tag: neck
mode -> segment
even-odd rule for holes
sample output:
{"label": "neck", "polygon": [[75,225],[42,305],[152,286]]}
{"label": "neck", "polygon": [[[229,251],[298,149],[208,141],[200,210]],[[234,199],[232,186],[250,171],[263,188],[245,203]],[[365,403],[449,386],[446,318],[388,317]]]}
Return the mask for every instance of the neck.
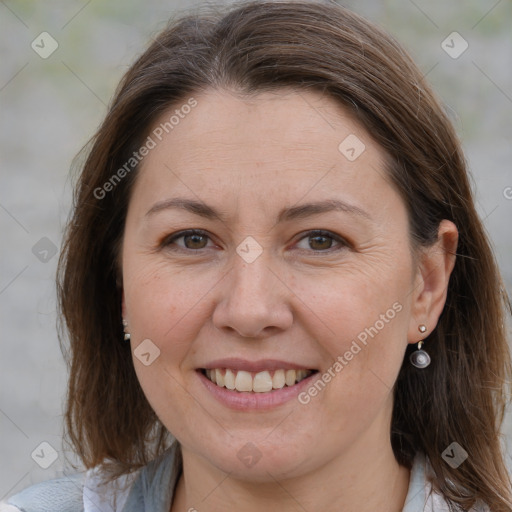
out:
{"label": "neck", "polygon": [[252,482],[240,480],[219,470],[194,453],[182,447],[183,461],[183,472],[179,480],[170,512],[191,510],[260,512],[266,509],[275,509],[277,503],[281,512],[294,512],[308,510],[355,512],[371,512],[378,510],[385,512],[400,512],[403,508],[409,485],[410,471],[397,463],[389,442],[385,447],[381,444],[370,449],[363,442],[364,452],[357,446],[352,447],[347,453],[333,459],[313,472],[291,479],[276,480],[271,478],[266,482]]}

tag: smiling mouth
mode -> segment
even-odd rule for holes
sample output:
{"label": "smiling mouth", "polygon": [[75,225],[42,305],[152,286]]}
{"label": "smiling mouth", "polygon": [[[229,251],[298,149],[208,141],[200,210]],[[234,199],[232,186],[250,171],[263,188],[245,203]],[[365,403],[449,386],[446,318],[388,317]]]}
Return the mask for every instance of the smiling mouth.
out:
{"label": "smiling mouth", "polygon": [[319,370],[299,369],[279,369],[270,371],[252,372],[241,370],[236,370],[221,368],[216,369],[200,369],[199,371],[208,379],[219,387],[240,392],[266,393],[272,391],[276,391],[286,387],[291,387],[315,373]]}

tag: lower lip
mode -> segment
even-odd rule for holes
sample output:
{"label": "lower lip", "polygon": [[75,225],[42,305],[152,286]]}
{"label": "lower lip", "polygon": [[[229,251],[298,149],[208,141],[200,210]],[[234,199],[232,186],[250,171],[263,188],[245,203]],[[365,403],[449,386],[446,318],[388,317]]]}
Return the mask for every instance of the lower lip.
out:
{"label": "lower lip", "polygon": [[240,392],[222,387],[218,386],[211,381],[199,370],[195,371],[203,384],[214,397],[225,406],[238,410],[260,410],[271,409],[297,398],[301,391],[309,386],[312,380],[318,373],[314,373],[292,386],[286,386],[280,389],[262,393],[250,392]]}

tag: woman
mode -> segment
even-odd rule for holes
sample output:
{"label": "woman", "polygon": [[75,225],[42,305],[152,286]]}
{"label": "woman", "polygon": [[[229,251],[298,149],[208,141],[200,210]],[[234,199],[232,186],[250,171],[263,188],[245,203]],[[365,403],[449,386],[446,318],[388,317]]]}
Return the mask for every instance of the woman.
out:
{"label": "woman", "polygon": [[93,140],[77,186],[74,210],[60,262],[58,289],[61,308],[71,342],[71,368],[66,415],[69,438],[88,472],[30,487],[10,499],[2,510],[49,510],[154,511],[283,510],[410,511],[431,510],[512,511],[512,498],[499,435],[511,369],[504,324],[508,302],[489,244],[475,209],[459,142],[437,99],[403,49],[371,23],[336,5],[305,2],[254,2],[182,18],[163,31],[123,78],[105,120]]}

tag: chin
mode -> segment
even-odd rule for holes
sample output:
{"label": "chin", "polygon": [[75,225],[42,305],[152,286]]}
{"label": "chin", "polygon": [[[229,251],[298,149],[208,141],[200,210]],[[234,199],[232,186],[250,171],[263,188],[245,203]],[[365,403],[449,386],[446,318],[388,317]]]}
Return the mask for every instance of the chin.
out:
{"label": "chin", "polygon": [[282,445],[269,445],[262,447],[250,442],[229,445],[229,448],[213,451],[209,451],[206,457],[211,464],[231,477],[243,481],[264,483],[299,476],[308,470],[305,466],[305,451],[295,448],[288,450]]}

